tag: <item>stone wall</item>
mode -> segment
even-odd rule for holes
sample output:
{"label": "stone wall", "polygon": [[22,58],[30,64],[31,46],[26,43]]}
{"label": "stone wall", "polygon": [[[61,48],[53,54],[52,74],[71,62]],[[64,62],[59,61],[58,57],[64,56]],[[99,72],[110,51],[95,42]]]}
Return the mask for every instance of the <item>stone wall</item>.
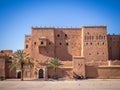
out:
{"label": "stone wall", "polygon": [[84,26],[82,27],[83,37],[84,35],[83,39],[83,43],[84,41],[83,46],[83,56],[86,58],[85,63],[91,62],[89,63],[93,62],[93,64],[95,63],[99,65],[99,61],[107,61],[108,59],[108,46],[107,39],[106,30],[106,26]]}

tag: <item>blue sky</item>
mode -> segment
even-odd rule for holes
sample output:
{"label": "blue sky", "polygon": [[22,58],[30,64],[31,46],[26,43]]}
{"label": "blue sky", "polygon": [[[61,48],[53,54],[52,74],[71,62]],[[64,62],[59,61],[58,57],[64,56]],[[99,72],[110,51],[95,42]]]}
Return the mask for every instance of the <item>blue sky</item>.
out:
{"label": "blue sky", "polygon": [[0,50],[5,49],[11,49],[15,51],[18,49],[24,49],[24,35],[26,34],[30,34],[31,32],[31,27],[34,26],[47,26],[72,27],[80,27],[84,25],[106,25],[107,27],[107,33],[109,33],[114,34],[112,33],[119,34],[120,32],[120,1],[118,0],[0,0]]}

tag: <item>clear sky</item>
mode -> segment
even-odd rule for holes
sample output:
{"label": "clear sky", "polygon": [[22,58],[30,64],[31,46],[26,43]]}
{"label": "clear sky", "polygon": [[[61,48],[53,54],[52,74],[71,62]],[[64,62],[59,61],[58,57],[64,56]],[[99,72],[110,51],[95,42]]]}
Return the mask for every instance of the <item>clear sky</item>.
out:
{"label": "clear sky", "polygon": [[84,25],[106,25],[107,27],[107,32],[113,34],[113,33],[118,34],[120,33],[120,0],[0,0],[0,50],[5,49],[11,49],[15,51],[18,49],[24,49],[24,35],[26,34],[30,34],[31,32],[31,27],[34,26],[47,26],[72,27],[80,27]]}

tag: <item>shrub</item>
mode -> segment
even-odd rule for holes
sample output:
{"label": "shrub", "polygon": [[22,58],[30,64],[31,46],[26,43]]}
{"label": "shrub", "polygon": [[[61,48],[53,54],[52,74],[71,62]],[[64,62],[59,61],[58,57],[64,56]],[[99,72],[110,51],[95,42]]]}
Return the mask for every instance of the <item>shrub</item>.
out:
{"label": "shrub", "polygon": [[6,79],[5,78],[4,76],[0,76],[0,80],[2,81]]}

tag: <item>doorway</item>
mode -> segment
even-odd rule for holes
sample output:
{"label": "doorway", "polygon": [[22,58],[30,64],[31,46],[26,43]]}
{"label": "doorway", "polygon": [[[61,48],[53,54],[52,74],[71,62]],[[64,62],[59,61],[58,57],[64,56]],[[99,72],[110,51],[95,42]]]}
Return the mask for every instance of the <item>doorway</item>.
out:
{"label": "doorway", "polygon": [[40,69],[39,72],[39,78],[43,78],[43,69]]}
{"label": "doorway", "polygon": [[21,72],[20,70],[17,74],[17,78],[21,78]]}

